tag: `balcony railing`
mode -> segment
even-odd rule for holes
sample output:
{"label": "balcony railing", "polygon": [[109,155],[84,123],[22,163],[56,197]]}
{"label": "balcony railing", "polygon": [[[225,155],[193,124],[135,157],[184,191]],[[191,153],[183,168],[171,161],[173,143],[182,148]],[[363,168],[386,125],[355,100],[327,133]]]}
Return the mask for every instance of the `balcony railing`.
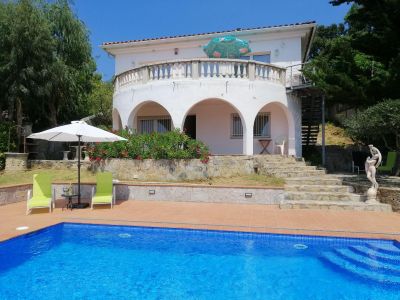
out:
{"label": "balcony railing", "polygon": [[297,64],[289,66],[286,69],[286,87],[293,89],[293,88],[297,87],[308,86],[312,84],[312,83],[309,79],[304,76],[303,71],[304,68],[307,63],[303,63],[301,64]]}
{"label": "balcony railing", "polygon": [[286,69],[270,64],[259,62],[246,60],[224,59],[193,59],[189,60],[169,61],[160,63],[150,64],[121,73],[116,78],[115,84],[116,90],[128,85],[142,84],[153,81],[168,80],[193,79],[204,79],[211,78],[230,79],[230,78],[267,81],[283,85],[286,85]]}

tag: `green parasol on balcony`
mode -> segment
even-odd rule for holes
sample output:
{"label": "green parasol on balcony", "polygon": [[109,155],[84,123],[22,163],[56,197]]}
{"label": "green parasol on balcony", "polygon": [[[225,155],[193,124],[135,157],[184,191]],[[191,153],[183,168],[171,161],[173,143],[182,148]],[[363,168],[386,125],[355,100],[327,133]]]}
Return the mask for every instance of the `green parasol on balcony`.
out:
{"label": "green parasol on balcony", "polygon": [[231,35],[227,35],[229,36],[217,37],[212,39],[207,45],[203,47],[204,52],[206,53],[209,58],[238,58],[250,52],[250,50],[248,41],[243,40]]}

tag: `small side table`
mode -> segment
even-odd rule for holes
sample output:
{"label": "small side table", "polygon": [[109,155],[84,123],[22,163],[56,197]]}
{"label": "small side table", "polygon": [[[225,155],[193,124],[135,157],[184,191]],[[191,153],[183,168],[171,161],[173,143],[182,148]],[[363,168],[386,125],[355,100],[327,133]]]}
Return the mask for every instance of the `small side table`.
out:
{"label": "small side table", "polygon": [[66,207],[68,210],[68,208],[72,210],[73,206],[73,204],[72,200],[74,197],[78,197],[78,194],[62,194],[61,196],[67,199],[68,201],[66,205],[66,206],[62,208],[64,209]]}
{"label": "small side table", "polygon": [[260,154],[264,154],[265,153],[270,154],[270,153],[267,149],[267,148],[269,145],[271,141],[271,139],[260,139],[258,140],[262,148],[261,152],[260,153]]}

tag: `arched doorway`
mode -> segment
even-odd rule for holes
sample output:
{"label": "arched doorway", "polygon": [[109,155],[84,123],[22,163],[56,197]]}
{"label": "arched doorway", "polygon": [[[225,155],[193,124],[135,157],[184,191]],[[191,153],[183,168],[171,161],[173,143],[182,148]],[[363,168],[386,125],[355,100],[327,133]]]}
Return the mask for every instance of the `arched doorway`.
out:
{"label": "arched doorway", "polygon": [[270,102],[262,107],[259,111],[254,121],[253,136],[254,134],[254,153],[257,154],[261,152],[265,145],[265,141],[269,140],[269,144],[264,153],[277,154],[278,152],[275,146],[276,142],[280,142],[281,140],[285,140],[285,146],[284,153],[286,156],[289,152],[288,141],[292,134],[290,130],[291,126],[289,111],[286,106],[278,102]]}
{"label": "arched doorway", "polygon": [[129,117],[128,122],[128,127],[134,131],[140,134],[156,132],[164,132],[173,130],[173,125],[170,113],[161,105],[154,101],[145,101],[140,104],[134,108]]}
{"label": "arched doorway", "polygon": [[188,135],[207,144],[212,154],[243,154],[243,133],[244,133],[241,113],[231,104],[228,101],[216,98],[212,99],[206,99],[198,102],[189,109],[184,116],[183,129]]}

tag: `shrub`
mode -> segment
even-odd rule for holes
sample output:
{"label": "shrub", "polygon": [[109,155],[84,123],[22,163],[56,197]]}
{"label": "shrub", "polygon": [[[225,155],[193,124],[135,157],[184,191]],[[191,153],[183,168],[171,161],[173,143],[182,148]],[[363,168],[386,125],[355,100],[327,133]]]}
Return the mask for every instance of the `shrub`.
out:
{"label": "shrub", "polygon": [[344,122],[348,135],[355,140],[358,140],[366,144],[373,143],[381,144],[383,143],[388,150],[400,150],[400,100],[386,100],[370,107],[363,111],[359,112],[349,119]]}
{"label": "shrub", "polygon": [[127,139],[127,141],[116,142],[112,143],[96,143],[87,149],[91,161],[99,161],[111,158],[150,159],[191,159],[195,158],[200,159],[203,163],[207,163],[209,159],[209,154],[207,146],[203,142],[192,139],[184,133],[177,130],[164,133],[160,133],[154,132],[150,134],[130,134],[127,130],[123,130],[117,133],[117,134]]}

